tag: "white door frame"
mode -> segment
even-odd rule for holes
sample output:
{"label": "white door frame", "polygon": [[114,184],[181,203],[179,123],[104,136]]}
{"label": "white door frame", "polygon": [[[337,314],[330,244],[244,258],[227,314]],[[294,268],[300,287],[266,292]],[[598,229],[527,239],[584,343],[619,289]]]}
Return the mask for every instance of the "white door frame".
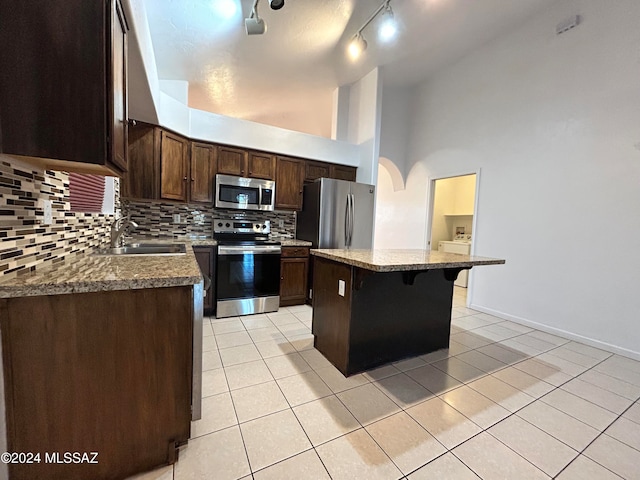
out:
{"label": "white door frame", "polygon": [[[435,184],[437,180],[455,177],[466,176],[476,174],[476,180],[474,204],[473,219],[472,224],[473,240],[471,246],[471,255],[475,255],[477,224],[478,216],[477,214],[478,210],[480,183],[480,178],[481,168],[474,170],[465,170],[453,172],[442,173],[428,177],[428,190],[427,195],[428,203],[427,207],[426,238],[426,249],[432,249],[431,241],[433,214],[435,195]],[[467,291],[467,308],[471,302],[473,283],[473,269],[469,269],[469,273]]]}

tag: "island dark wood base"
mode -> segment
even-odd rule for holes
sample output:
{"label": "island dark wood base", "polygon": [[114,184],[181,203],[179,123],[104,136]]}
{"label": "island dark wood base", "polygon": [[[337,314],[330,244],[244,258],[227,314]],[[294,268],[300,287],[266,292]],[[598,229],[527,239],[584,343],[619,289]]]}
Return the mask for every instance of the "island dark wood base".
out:
{"label": "island dark wood base", "polygon": [[[313,322],[314,346],[346,376],[361,372],[391,362],[449,347],[453,283],[461,269],[438,269],[402,272],[376,272],[317,257],[314,260]],[[344,296],[339,295],[339,281],[345,281]]]}

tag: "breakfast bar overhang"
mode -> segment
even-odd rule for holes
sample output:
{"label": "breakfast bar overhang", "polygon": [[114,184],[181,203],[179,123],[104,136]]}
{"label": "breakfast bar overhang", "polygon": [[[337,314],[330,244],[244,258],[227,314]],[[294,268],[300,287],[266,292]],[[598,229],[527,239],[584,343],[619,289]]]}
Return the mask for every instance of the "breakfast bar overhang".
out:
{"label": "breakfast bar overhang", "polygon": [[367,250],[317,249],[310,252],[314,257],[313,294],[313,318],[312,329],[315,347],[337,368],[346,376],[352,375],[384,364],[446,348],[449,344],[454,281],[460,271],[474,266],[504,264],[506,260],[422,250]]}

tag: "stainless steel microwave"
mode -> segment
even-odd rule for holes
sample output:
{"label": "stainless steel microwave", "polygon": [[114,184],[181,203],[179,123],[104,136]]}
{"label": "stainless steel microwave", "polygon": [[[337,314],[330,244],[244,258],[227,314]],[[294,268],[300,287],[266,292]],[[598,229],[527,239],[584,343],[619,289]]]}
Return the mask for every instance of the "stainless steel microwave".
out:
{"label": "stainless steel microwave", "polygon": [[216,178],[215,201],[215,207],[248,210],[257,210],[270,211],[274,210],[275,202],[275,182],[270,180],[266,180],[217,174]]}

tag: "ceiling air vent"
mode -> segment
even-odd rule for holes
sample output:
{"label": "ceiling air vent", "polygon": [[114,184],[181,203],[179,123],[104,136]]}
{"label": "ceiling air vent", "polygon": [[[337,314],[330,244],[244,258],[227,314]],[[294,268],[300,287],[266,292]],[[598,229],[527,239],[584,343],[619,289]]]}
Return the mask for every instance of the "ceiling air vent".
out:
{"label": "ceiling air vent", "polygon": [[580,22],[580,15],[575,15],[559,23],[556,27],[556,34],[559,35],[564,33],[572,29],[577,26]]}

